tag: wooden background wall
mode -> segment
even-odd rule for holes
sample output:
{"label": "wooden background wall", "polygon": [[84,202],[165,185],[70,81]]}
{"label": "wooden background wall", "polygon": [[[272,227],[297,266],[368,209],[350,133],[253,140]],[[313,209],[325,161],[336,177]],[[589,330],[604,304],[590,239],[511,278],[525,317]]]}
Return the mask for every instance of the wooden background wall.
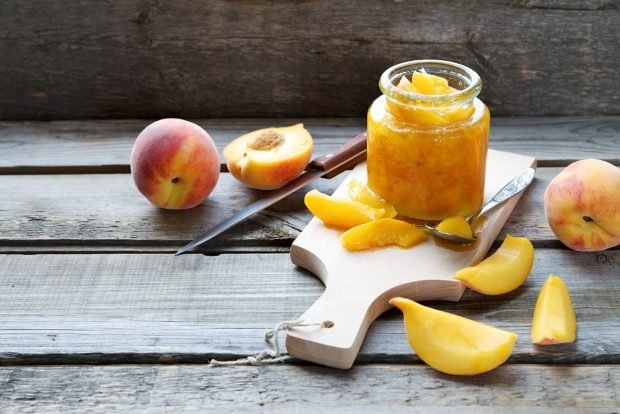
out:
{"label": "wooden background wall", "polygon": [[485,82],[483,96],[495,115],[577,115],[620,114],[620,8],[618,0],[518,0],[514,1],[434,0],[308,0],[304,1],[232,0],[1,0],[0,5],[0,119],[156,118],[165,116],[198,117],[235,117],[364,116],[369,103],[379,94],[377,82],[382,70],[397,62],[420,58],[441,58],[465,63],[479,72]]}

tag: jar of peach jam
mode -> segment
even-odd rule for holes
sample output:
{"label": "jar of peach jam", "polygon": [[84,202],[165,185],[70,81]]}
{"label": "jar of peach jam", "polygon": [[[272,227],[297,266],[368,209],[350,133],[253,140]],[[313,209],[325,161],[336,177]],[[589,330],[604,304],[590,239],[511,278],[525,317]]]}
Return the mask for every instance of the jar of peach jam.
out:
{"label": "jar of peach jam", "polygon": [[399,214],[421,220],[439,220],[456,215],[465,217],[477,211],[481,206],[483,199],[485,172],[490,123],[490,115],[487,106],[477,98],[482,84],[478,74],[466,66],[446,61],[434,60],[420,60],[402,63],[391,67],[382,74],[379,85],[383,95],[374,101],[368,112],[368,150],[367,159],[368,181],[370,188],[394,205]]}

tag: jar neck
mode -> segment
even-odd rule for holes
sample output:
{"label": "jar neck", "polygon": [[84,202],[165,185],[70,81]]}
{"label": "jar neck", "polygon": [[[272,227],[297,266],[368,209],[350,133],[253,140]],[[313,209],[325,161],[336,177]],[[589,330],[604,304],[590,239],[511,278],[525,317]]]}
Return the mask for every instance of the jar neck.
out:
{"label": "jar neck", "polygon": [[[481,79],[475,71],[463,65],[447,61],[437,60],[417,60],[398,64],[389,68],[382,74],[379,84],[381,90],[388,100],[396,104],[414,108],[435,109],[445,109],[470,105],[480,92],[482,87]],[[420,94],[404,90],[396,86],[404,75],[411,80],[411,75],[416,72],[423,72],[444,78],[448,81],[449,86],[457,90],[453,94],[431,95]]]}

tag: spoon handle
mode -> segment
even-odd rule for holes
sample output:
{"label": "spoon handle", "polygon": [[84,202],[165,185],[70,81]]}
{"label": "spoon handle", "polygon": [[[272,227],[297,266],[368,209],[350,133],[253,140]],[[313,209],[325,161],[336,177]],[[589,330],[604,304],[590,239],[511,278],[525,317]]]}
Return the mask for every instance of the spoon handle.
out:
{"label": "spoon handle", "polygon": [[495,194],[492,199],[488,202],[476,213],[470,217],[468,221],[471,223],[478,217],[483,214],[527,188],[534,178],[535,172],[534,168],[529,168],[518,176],[514,178]]}

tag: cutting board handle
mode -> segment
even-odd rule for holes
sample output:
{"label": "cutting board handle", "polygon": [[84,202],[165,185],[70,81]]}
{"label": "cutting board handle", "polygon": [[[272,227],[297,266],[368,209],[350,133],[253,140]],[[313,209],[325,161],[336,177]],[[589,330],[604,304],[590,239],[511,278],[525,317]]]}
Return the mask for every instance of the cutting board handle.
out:
{"label": "cutting board handle", "polygon": [[352,292],[343,294],[343,289],[337,291],[328,287],[315,303],[300,318],[306,323],[322,323],[323,326],[311,326],[295,327],[288,332],[286,342],[287,352],[291,355],[301,359],[337,368],[346,369],[352,366],[368,329],[372,322],[382,313],[390,307],[388,299],[382,300],[375,294]]}

